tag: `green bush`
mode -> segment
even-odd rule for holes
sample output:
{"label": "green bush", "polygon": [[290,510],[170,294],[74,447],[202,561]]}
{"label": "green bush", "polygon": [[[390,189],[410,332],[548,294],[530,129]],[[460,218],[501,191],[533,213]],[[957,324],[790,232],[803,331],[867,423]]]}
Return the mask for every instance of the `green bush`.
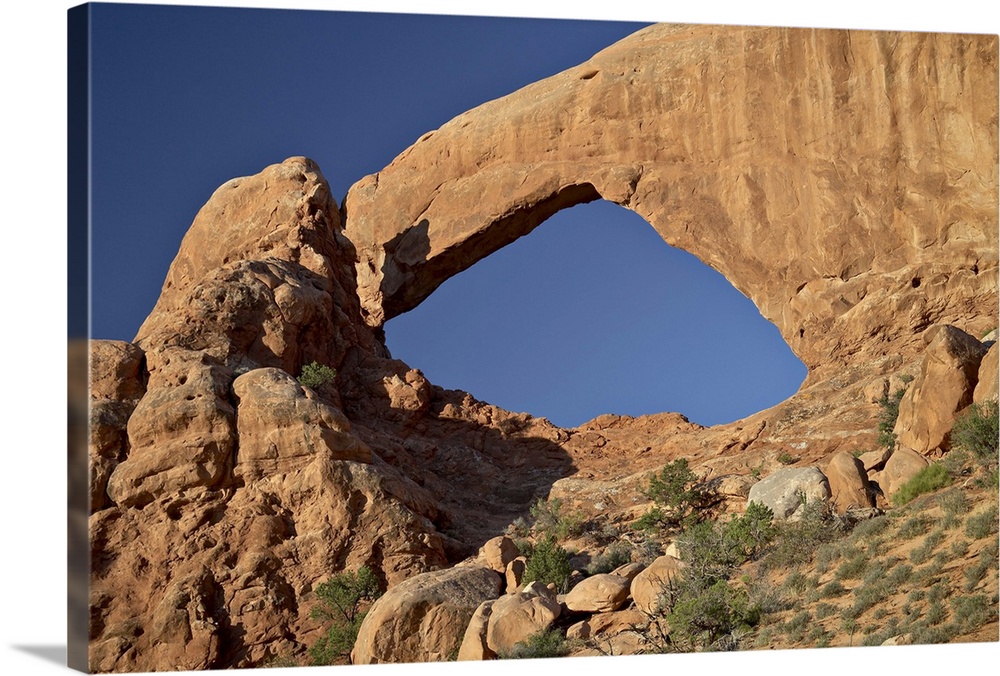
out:
{"label": "green bush", "polygon": [[549,501],[538,499],[530,508],[530,513],[534,520],[533,528],[538,534],[546,537],[550,536],[557,540],[562,540],[582,534],[584,519],[578,514],[564,514],[562,499],[555,498]]}
{"label": "green bush", "polygon": [[301,374],[297,380],[302,385],[309,388],[316,389],[334,380],[336,376],[336,371],[328,366],[319,364],[315,360],[309,364],[303,366]]}
{"label": "green bush", "polygon": [[910,555],[910,559],[915,565],[920,565],[929,559],[934,550],[944,538],[944,533],[938,530],[929,534],[921,545],[911,550]]}
{"label": "green bush", "polygon": [[665,465],[659,473],[651,477],[648,487],[644,490],[644,494],[656,504],[641,520],[642,525],[637,527],[648,530],[656,526],[663,527],[678,527],[688,525],[699,520],[698,510],[705,506],[711,495],[698,485],[698,478],[690,469],[686,459],[680,458]]}
{"label": "green bush", "polygon": [[927,533],[933,523],[931,518],[923,514],[919,514],[909,518],[901,525],[897,534],[899,539],[908,540],[920,535]]}
{"label": "green bush", "polygon": [[893,431],[898,417],[900,401],[905,393],[905,388],[901,388],[891,395],[885,393],[878,402],[880,409],[878,417],[878,434],[877,443],[881,446],[890,450],[895,448],[897,438]]}
{"label": "green bush", "polygon": [[[826,503],[818,500],[808,502],[804,505],[801,519],[796,522],[784,522],[776,526],[772,545],[761,563],[766,570],[786,569],[795,565],[808,563],[820,553],[826,558],[838,558],[838,549],[823,546],[842,537],[846,532],[843,522],[834,517]],[[822,573],[830,561],[824,561]]]}
{"label": "green bush", "polygon": [[569,651],[569,645],[560,631],[556,629],[549,629],[538,632],[519,642],[506,651],[501,651],[498,655],[498,659],[527,659],[561,657],[568,655]]}
{"label": "green bush", "polygon": [[997,511],[996,505],[969,516],[966,521],[965,534],[974,539],[981,539],[997,532],[998,528],[997,520],[998,516]]}
{"label": "green bush", "polygon": [[988,465],[996,465],[998,458],[998,445],[1000,445],[1000,432],[998,432],[998,404],[995,400],[972,404],[964,415],[957,420],[951,431],[950,436],[952,447],[962,449],[971,453],[982,463]]}
{"label": "green bush", "polygon": [[953,614],[964,632],[969,632],[975,630],[984,625],[997,620],[998,612],[997,600],[996,596],[991,597],[984,594],[969,596],[958,596],[951,598],[949,602],[951,606]]}
{"label": "green bush", "polygon": [[612,545],[606,550],[592,560],[587,572],[591,575],[605,573],[609,573],[621,566],[631,562],[632,554],[632,548],[627,542],[617,542]]}
{"label": "green bush", "polygon": [[746,562],[754,558],[767,547],[774,537],[773,513],[768,506],[752,501],[743,515],[734,518],[723,524],[707,521],[696,524],[678,538],[680,549],[692,575],[705,580],[707,584],[730,577],[734,571]]}
{"label": "green bush", "polygon": [[820,591],[820,596],[823,598],[833,598],[838,597],[846,593],[847,590],[839,580],[833,580],[825,585]]}
{"label": "green bush", "polygon": [[317,586],[315,591],[320,603],[312,608],[312,617],[333,622],[327,631],[309,650],[312,665],[329,665],[346,659],[349,655],[364,617],[361,608],[364,603],[376,600],[381,594],[377,577],[369,567],[362,566],[355,572],[346,571]]}
{"label": "green bush", "polygon": [[857,579],[861,578],[868,564],[867,555],[863,553],[859,553],[849,559],[844,561],[838,568],[835,573],[836,579],[843,580]]}
{"label": "green bush", "polygon": [[675,648],[682,650],[713,649],[727,636],[744,633],[759,623],[761,614],[759,608],[749,602],[745,591],[733,587],[722,579],[705,588],[690,580],[684,580],[665,617],[670,629],[670,638]]}
{"label": "green bush", "polygon": [[535,544],[527,562],[522,581],[526,583],[536,581],[546,585],[553,583],[560,592],[566,592],[572,569],[567,551],[557,543],[553,537],[549,536]]}
{"label": "green bush", "polygon": [[893,495],[893,502],[898,506],[902,506],[910,502],[919,495],[932,492],[951,484],[951,478],[945,467],[939,463],[935,463],[923,468],[914,476],[900,487]]}

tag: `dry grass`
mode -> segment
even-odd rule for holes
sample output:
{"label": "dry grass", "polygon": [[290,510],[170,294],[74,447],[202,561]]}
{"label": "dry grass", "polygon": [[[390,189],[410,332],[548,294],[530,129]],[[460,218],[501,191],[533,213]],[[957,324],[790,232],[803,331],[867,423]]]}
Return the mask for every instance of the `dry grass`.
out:
{"label": "dry grass", "polygon": [[998,583],[997,492],[968,483],[924,495],[877,518],[859,523],[850,534],[821,545],[811,560],[795,562],[785,567],[756,565],[769,584],[799,593],[789,595],[794,601],[789,608],[765,615],[752,643],[755,648],[801,648],[835,646],[880,645],[890,639],[903,643],[938,643],[998,641]]}

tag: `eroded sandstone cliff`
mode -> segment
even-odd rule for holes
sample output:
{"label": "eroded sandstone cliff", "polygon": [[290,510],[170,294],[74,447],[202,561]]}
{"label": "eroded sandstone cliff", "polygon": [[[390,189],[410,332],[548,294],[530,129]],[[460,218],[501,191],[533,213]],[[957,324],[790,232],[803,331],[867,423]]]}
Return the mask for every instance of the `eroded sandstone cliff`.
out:
{"label": "eroded sandstone cliff", "polygon": [[[354,185],[341,212],[316,164],[296,157],[220,187],[196,217],[167,276],[162,295],[132,344],[93,343],[92,352],[91,666],[102,671],[255,666],[304,651],[323,628],[310,614],[316,585],[338,571],[369,565],[390,588],[418,573],[446,567],[475,553],[541,497],[556,497],[594,517],[624,523],[642,509],[641,481],[649,470],[682,456],[737,509],[744,503],[752,474],[769,474],[784,453],[805,467],[873,446],[879,397],[920,372],[927,327],[952,323],[976,335],[997,325],[997,46],[996,37],[656,25],[603,51],[585,64],[471,111],[417,141],[384,170]],[[670,412],[636,419],[608,414],[570,431],[432,385],[419,371],[389,356],[378,330],[386,319],[416,305],[445,279],[523,234],[560,208],[602,196],[639,212],[671,243],[702,257],[751,298],[811,369],[803,389],[780,405],[729,425],[703,429]],[[336,368],[337,379],[314,389],[294,379],[312,361]]]}

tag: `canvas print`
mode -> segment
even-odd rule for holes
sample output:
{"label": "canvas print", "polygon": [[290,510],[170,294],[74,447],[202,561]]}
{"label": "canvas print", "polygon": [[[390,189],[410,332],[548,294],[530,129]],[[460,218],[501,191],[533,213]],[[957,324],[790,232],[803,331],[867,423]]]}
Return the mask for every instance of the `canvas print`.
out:
{"label": "canvas print", "polygon": [[70,666],[100,673],[551,658],[873,646],[998,642],[998,35],[525,19],[95,3],[70,9],[71,183],[90,207],[89,341],[70,343],[70,369],[84,375],[71,399]]}

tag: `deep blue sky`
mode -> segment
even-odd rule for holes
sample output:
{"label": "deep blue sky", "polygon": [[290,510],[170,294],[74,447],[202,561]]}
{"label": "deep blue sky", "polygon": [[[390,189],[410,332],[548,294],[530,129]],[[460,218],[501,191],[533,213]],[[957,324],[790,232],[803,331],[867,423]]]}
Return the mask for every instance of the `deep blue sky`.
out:
{"label": "deep blue sky", "polygon": [[[197,210],[220,184],[297,154],[317,160],[339,202],[355,181],[382,168],[420,136],[468,109],[584,61],[599,50],[645,25],[636,23],[102,4],[93,5],[93,129],[92,336],[130,340],[155,302],[168,267]],[[419,308],[387,324],[387,341],[393,355],[422,370],[436,385],[464,389],[491,403],[573,427],[601,413],[643,414],[673,409],[704,425],[734,420],[771,405],[795,392],[806,370],[748,300],[693,257],[670,248],[637,215],[605,202],[562,211],[528,236],[448,281]]]}

